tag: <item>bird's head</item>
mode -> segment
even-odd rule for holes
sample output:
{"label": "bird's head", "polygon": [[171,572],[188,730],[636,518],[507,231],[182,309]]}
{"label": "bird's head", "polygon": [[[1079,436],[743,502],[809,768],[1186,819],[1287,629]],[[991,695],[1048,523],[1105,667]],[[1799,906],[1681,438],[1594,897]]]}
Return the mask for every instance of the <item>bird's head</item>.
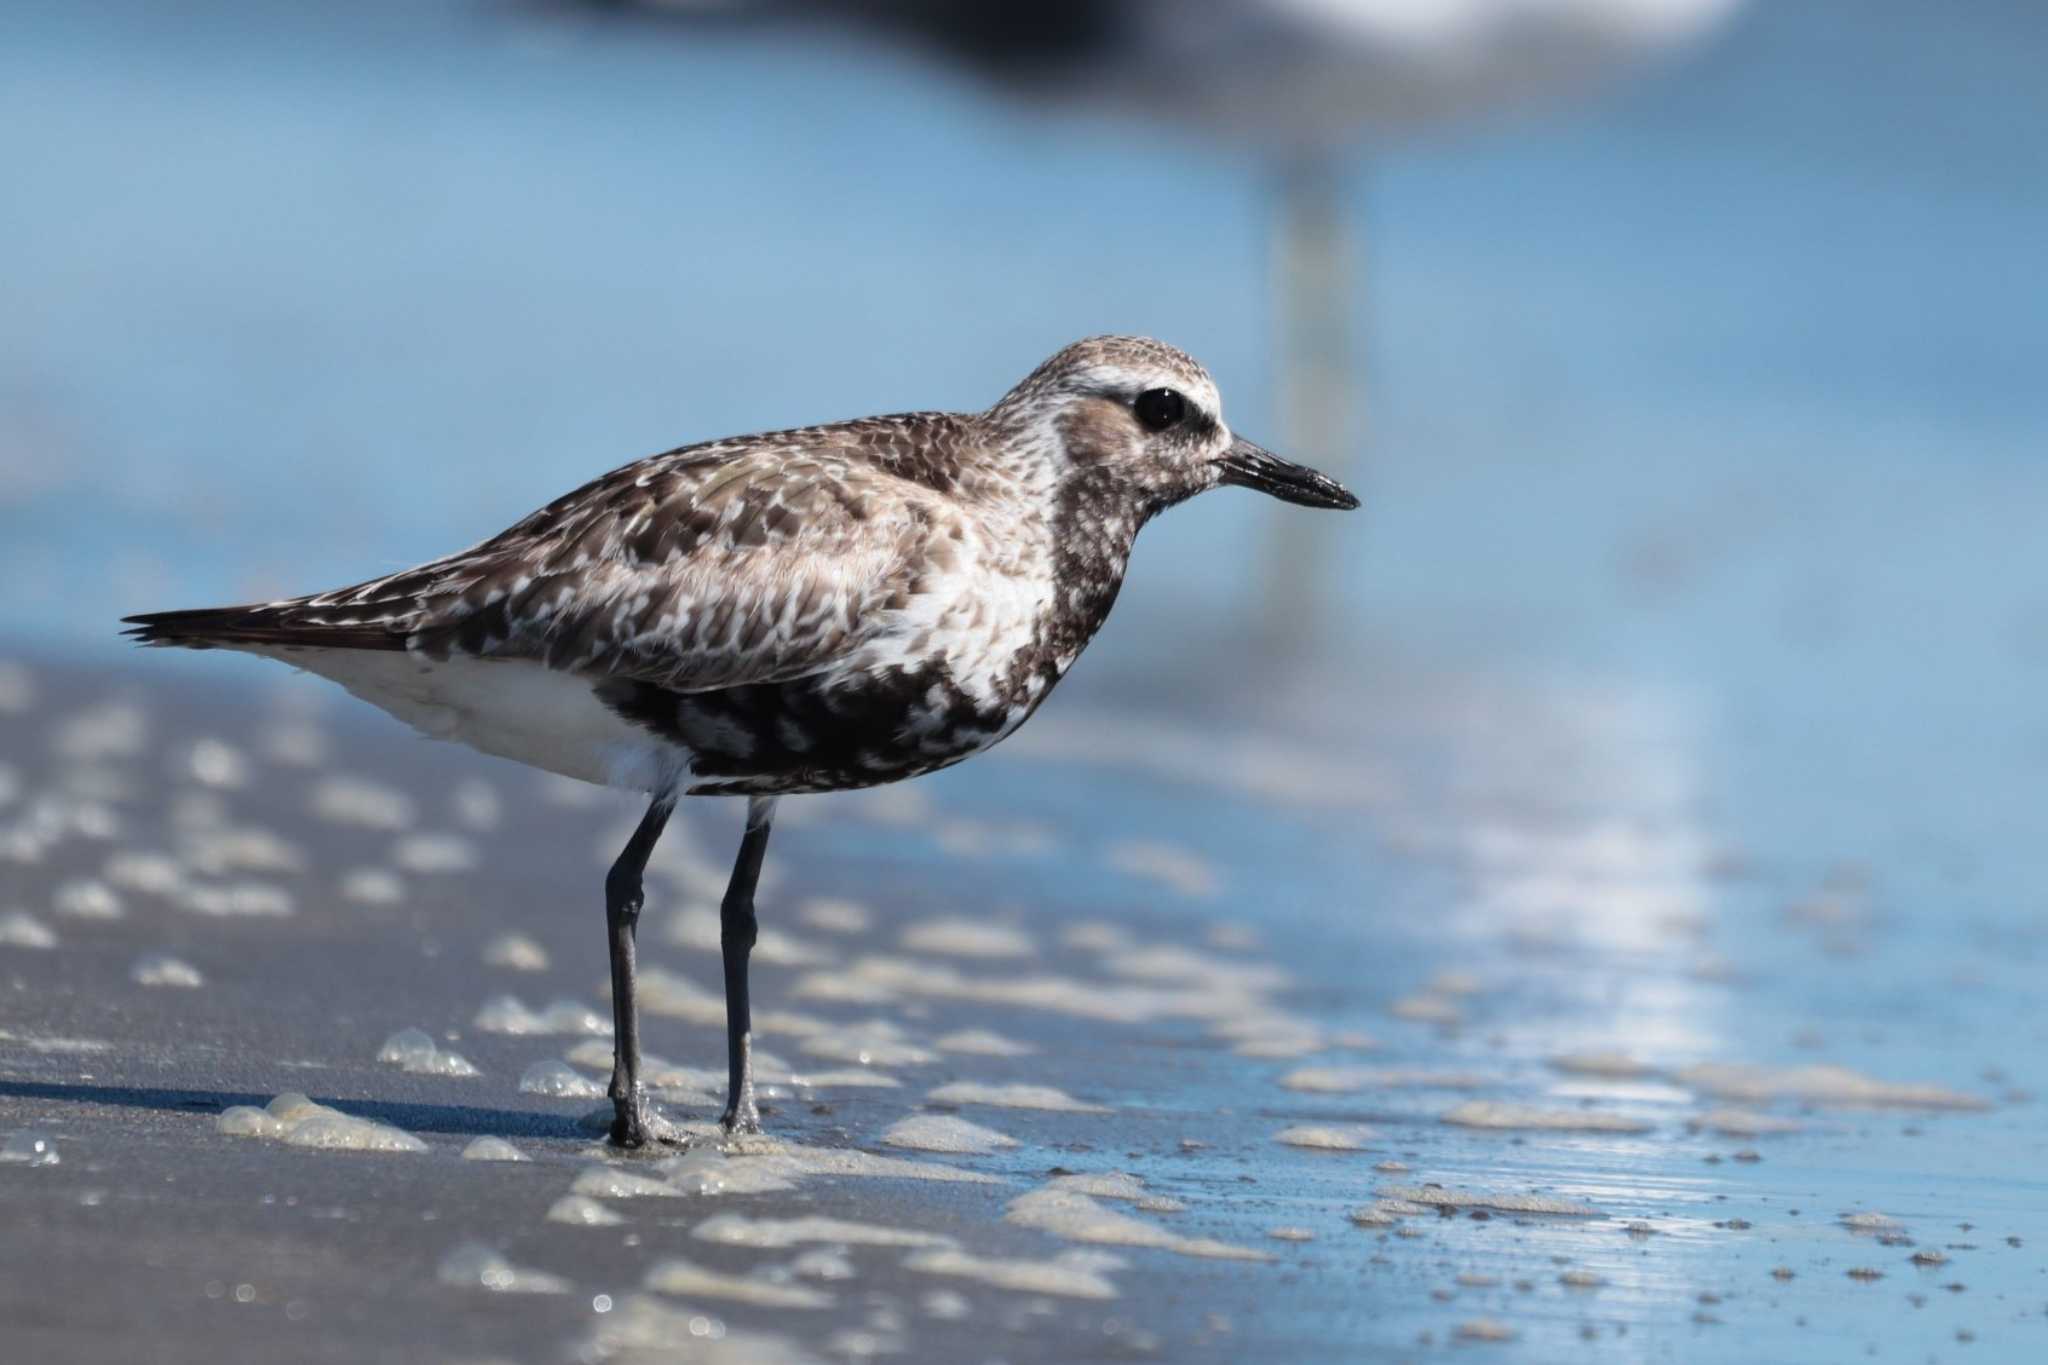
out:
{"label": "bird's head", "polygon": [[1203,367],[1183,351],[1148,338],[1104,335],[1074,343],[1048,359],[989,411],[987,419],[1053,462],[1062,481],[1078,481],[1127,498],[1142,518],[1206,490],[1226,484],[1248,487],[1301,506],[1350,510],[1359,506],[1357,498],[1328,476],[1286,460],[1234,434],[1223,421],[1219,391]]}

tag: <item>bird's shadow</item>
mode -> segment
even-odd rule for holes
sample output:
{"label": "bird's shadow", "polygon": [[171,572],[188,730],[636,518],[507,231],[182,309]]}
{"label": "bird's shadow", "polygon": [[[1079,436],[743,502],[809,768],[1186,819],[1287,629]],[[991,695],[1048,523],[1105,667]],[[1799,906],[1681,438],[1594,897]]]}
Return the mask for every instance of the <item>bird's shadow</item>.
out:
{"label": "bird's shadow", "polygon": [[[409,1131],[456,1135],[588,1140],[593,1136],[574,1117],[541,1112],[358,1098],[313,1097],[317,1102]],[[211,1090],[0,1080],[0,1097],[192,1114],[216,1114],[235,1105],[264,1106],[272,1096],[255,1093]]]}

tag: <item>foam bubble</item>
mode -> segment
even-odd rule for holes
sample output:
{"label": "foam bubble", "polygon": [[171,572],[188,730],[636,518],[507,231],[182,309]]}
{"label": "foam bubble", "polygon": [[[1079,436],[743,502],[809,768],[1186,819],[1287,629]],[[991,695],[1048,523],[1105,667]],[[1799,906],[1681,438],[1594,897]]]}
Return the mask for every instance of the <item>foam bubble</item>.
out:
{"label": "foam bubble", "polygon": [[103,882],[91,879],[74,879],[58,886],[52,894],[51,907],[57,914],[80,918],[106,920],[119,919],[125,914],[120,898]]}
{"label": "foam bubble", "polygon": [[862,1067],[854,1067],[790,1074],[790,1084],[807,1089],[856,1088],[900,1088],[902,1082],[885,1073]]}
{"label": "foam bubble", "polygon": [[943,1052],[959,1054],[1010,1058],[1036,1054],[1039,1049],[1035,1046],[986,1029],[965,1029],[946,1034],[936,1040],[936,1046]]}
{"label": "foam bubble", "polygon": [[906,1117],[890,1127],[881,1138],[887,1145],[915,1150],[947,1154],[982,1155],[1019,1145],[1016,1140],[1002,1133],[950,1115],[920,1114]]}
{"label": "foam bubble", "polygon": [[1154,1248],[1192,1257],[1249,1260],[1271,1260],[1270,1253],[1204,1238],[1189,1238],[1108,1208],[1091,1195],[1053,1184],[1011,1200],[1004,1215],[1006,1221],[1073,1241]]}
{"label": "foam bubble", "polygon": [[588,1336],[577,1347],[573,1358],[581,1360],[644,1362],[677,1360],[679,1351],[686,1351],[691,1365],[817,1365],[813,1356],[786,1336],[729,1329],[722,1320],[696,1309],[672,1307],[651,1295],[627,1295],[610,1312],[597,1316]]}
{"label": "foam bubble", "polygon": [[1284,1225],[1269,1228],[1266,1235],[1273,1239],[1293,1243],[1305,1243],[1316,1240],[1316,1233],[1308,1228],[1291,1225]]}
{"label": "foam bubble", "polygon": [[1430,994],[1418,994],[1397,999],[1388,1006],[1388,1013],[1398,1019],[1444,1025],[1454,1025],[1462,1021],[1462,1011],[1454,1001],[1441,996]]}
{"label": "foam bubble", "polygon": [[345,899],[359,904],[378,905],[396,904],[404,898],[405,888],[403,880],[388,869],[377,867],[363,867],[352,870],[344,876],[340,885],[341,894]]}
{"label": "foam bubble", "polygon": [[187,884],[177,897],[179,907],[190,912],[218,918],[259,917],[284,917],[295,913],[295,900],[289,891],[273,884],[254,881],[240,881],[231,883]]}
{"label": "foam bubble", "polygon": [[1654,1126],[1649,1122],[1624,1115],[1576,1108],[1568,1109],[1544,1108],[1503,1102],[1476,1100],[1459,1104],[1443,1114],[1440,1120],[1446,1124],[1475,1129],[1603,1132],[1625,1134],[1650,1132]]}
{"label": "foam bubble", "polygon": [[928,827],[942,850],[957,857],[979,859],[1028,857],[1047,853],[1058,846],[1058,841],[1051,829],[1027,822],[982,820],[965,817],[939,819]]}
{"label": "foam bubble", "polygon": [[1347,1093],[1371,1089],[1433,1088],[1438,1089],[1479,1089],[1494,1083],[1492,1078],[1473,1073],[1421,1068],[1321,1067],[1299,1068],[1281,1077],[1278,1084],[1288,1089],[1316,1093]]}
{"label": "foam bubble", "polygon": [[1105,858],[1109,866],[1128,875],[1153,881],[1191,900],[1213,898],[1220,889],[1220,878],[1213,864],[1193,850],[1163,842],[1128,840],[1112,845]]}
{"label": "foam bubble", "polygon": [[521,1092],[561,1098],[582,1099],[601,1099],[606,1097],[605,1088],[576,1071],[566,1063],[555,1059],[544,1059],[529,1065],[521,1075],[518,1088]]}
{"label": "foam bubble", "polygon": [[1148,1193],[1141,1178],[1126,1172],[1071,1173],[1054,1177],[1047,1183],[1053,1188],[1100,1198],[1130,1202],[1139,1208],[1151,1212],[1182,1212],[1187,1206],[1177,1199]]}
{"label": "foam bubble", "polygon": [[466,778],[456,785],[451,802],[457,820],[469,829],[481,833],[488,833],[498,828],[502,817],[502,803],[495,788],[489,783],[477,778]]}
{"label": "foam bubble", "polygon": [[900,1027],[885,1019],[873,1019],[805,1037],[799,1045],[803,1052],[828,1059],[866,1066],[912,1066],[928,1064],[939,1059],[936,1052],[910,1041]]}
{"label": "foam bubble", "polygon": [[0,947],[8,947],[43,950],[56,948],[58,938],[46,925],[25,911],[0,912]]}
{"label": "foam bubble", "polygon": [[147,745],[148,731],[146,715],[140,707],[126,703],[103,703],[75,713],[59,725],[53,738],[53,747],[60,757],[80,762],[116,758],[131,758],[141,754]]}
{"label": "foam bubble", "polygon": [[441,1049],[430,1035],[418,1028],[406,1028],[390,1035],[383,1044],[378,1055],[379,1062],[397,1065],[409,1073],[450,1077],[472,1077],[480,1074],[479,1069],[458,1053]]}
{"label": "foam bubble", "polygon": [[130,979],[139,985],[157,987],[196,988],[203,986],[204,978],[198,969],[176,957],[160,953],[142,954],[130,969]]}
{"label": "foam bubble", "polygon": [[1806,1126],[1801,1120],[1730,1106],[1713,1109],[1691,1121],[1691,1125],[1731,1137],[1753,1137],[1803,1132]]}
{"label": "foam bubble", "polygon": [[298,872],[304,869],[306,860],[302,850],[273,831],[253,826],[224,825],[187,831],[181,839],[182,862],[190,869],[214,877],[237,871],[264,872]]}
{"label": "foam bubble", "polygon": [[240,750],[217,738],[207,737],[194,742],[184,756],[182,773],[207,786],[222,789],[237,789],[246,785],[250,776],[251,765]]}
{"label": "foam bubble", "polygon": [[448,874],[471,870],[478,865],[479,857],[473,844],[462,836],[444,833],[416,833],[403,836],[393,844],[391,859],[401,870],[422,875]]}
{"label": "foam bubble", "polygon": [[0,1028],[0,1041],[19,1045],[37,1053],[60,1055],[72,1055],[94,1053],[110,1050],[111,1044],[99,1040],[57,1036],[25,1036]]}
{"label": "foam bubble", "polygon": [[316,817],[327,822],[383,831],[399,831],[409,828],[415,820],[415,806],[411,798],[401,791],[366,778],[344,775],[330,775],[320,778],[314,785],[311,795],[311,810]]}
{"label": "foam bubble", "polygon": [[1478,1343],[1504,1343],[1513,1341],[1519,1336],[1515,1329],[1496,1320],[1482,1318],[1469,1320],[1459,1325],[1456,1330],[1456,1337],[1462,1341]]}
{"label": "foam bubble", "polygon": [[802,1253],[792,1259],[789,1265],[790,1273],[802,1277],[830,1281],[843,1281],[855,1278],[856,1270],[850,1259],[838,1248],[820,1248]]}
{"label": "foam bubble", "polygon": [[1100,953],[1111,953],[1129,950],[1136,945],[1128,930],[1119,925],[1104,921],[1084,921],[1067,926],[1060,935],[1061,945],[1078,951]]}
{"label": "foam bubble", "polygon": [[1102,1114],[1113,1112],[1110,1108],[1082,1101],[1054,1087],[1028,1084],[994,1084],[962,1081],[950,1083],[931,1091],[927,1097],[929,1102],[952,1105],[979,1105],[1060,1112]]}
{"label": "foam bubble", "polygon": [[1878,1211],[1859,1211],[1842,1214],[1839,1219],[1842,1226],[1854,1232],[1883,1235],[1901,1233],[1906,1228],[1901,1220]]}
{"label": "foam bubble", "polygon": [[1903,1084],[1881,1081],[1841,1066],[1815,1065],[1782,1068],[1757,1065],[1705,1063],[1685,1068],[1673,1074],[1679,1083],[1716,1097],[1740,1103],[1765,1103],[1780,1099],[1853,1108],[1916,1108],[1950,1110],[1982,1110],[1991,1107],[1984,1098],[1933,1084]]}
{"label": "foam bubble", "polygon": [[481,1242],[469,1241],[452,1248],[438,1263],[437,1276],[441,1283],[460,1288],[479,1288],[498,1293],[518,1293],[555,1294],[568,1292],[572,1285],[564,1277],[518,1266],[495,1249]]}
{"label": "foam bubble", "polygon": [[643,1282],[648,1290],[669,1295],[720,1298],[771,1308],[817,1309],[829,1307],[836,1301],[834,1296],[821,1290],[799,1285],[781,1285],[712,1270],[679,1258],[666,1258],[649,1267]]}
{"label": "foam bubble", "polygon": [[770,1249],[781,1249],[805,1244],[850,1245],[916,1248],[951,1246],[952,1240],[941,1235],[912,1228],[894,1227],[819,1216],[787,1218],[752,1218],[732,1212],[705,1218],[693,1230],[693,1237],[722,1245]]}
{"label": "foam bubble", "polygon": [[[644,1012],[674,1017],[722,1030],[726,1019],[723,996],[700,986],[689,977],[657,967],[644,967],[637,985],[639,1003]],[[761,1010],[753,1014],[754,1036],[779,1036],[803,1037],[825,1032],[837,1027],[822,1019],[784,1010]],[[761,1057],[756,1053],[757,1071]]]}
{"label": "foam bubble", "polygon": [[712,1146],[695,1149],[660,1163],[658,1169],[673,1187],[683,1193],[707,1196],[777,1192],[796,1188],[797,1172],[779,1161],[736,1160]]}
{"label": "foam bubble", "polygon": [[1103,1272],[1122,1268],[1128,1263],[1112,1253],[1079,1250],[1064,1252],[1049,1259],[981,1257],[950,1246],[914,1252],[903,1261],[904,1268],[920,1273],[964,1278],[1019,1293],[1096,1300],[1115,1299],[1120,1293]]}
{"label": "foam bubble", "polygon": [[901,945],[912,951],[981,959],[1012,959],[1036,955],[1036,947],[1028,935],[1012,927],[964,917],[946,917],[926,921],[906,928],[900,936]]}
{"label": "foam bubble", "polygon": [[307,859],[300,848],[273,831],[254,826],[221,826],[186,832],[181,841],[182,858],[187,867],[207,875],[218,876],[237,871],[266,872],[298,872],[304,869]]}
{"label": "foam bubble", "polygon": [[[1232,1042],[1235,1055],[1264,1059],[1289,1059],[1320,1052],[1338,1044],[1338,1040],[1310,1022],[1281,1013],[1260,1011],[1231,1019],[1219,1020],[1208,1029],[1209,1036]],[[1353,1036],[1350,1042],[1370,1048],[1371,1040]]]}
{"label": "foam bubble", "polygon": [[1365,1149],[1369,1141],[1377,1136],[1370,1128],[1360,1125],[1322,1126],[1316,1125],[1295,1125],[1287,1128],[1275,1135],[1275,1140],[1283,1144],[1297,1147],[1337,1151],[1357,1151]]}
{"label": "foam bubble", "polygon": [[1390,1227],[1407,1218],[1430,1211],[1425,1206],[1400,1199],[1381,1198],[1374,1201],[1371,1205],[1352,1210],[1347,1216],[1353,1224],[1363,1227]]}
{"label": "foam bubble", "polygon": [[474,1027],[487,1032],[516,1035],[585,1034],[595,1036],[608,1036],[613,1032],[609,1020],[594,1010],[570,1000],[557,1000],[541,1011],[530,1010],[517,996],[502,993],[487,1000],[473,1020]]}
{"label": "foam bubble", "polygon": [[31,1166],[53,1166],[61,1163],[61,1156],[53,1139],[45,1134],[25,1130],[12,1133],[0,1144],[0,1164],[9,1164]]}
{"label": "foam bubble", "polygon": [[508,1140],[492,1135],[483,1135],[477,1137],[465,1146],[461,1154],[463,1160],[503,1162],[523,1162],[531,1160]]}
{"label": "foam bubble", "polygon": [[419,1139],[395,1127],[345,1113],[316,1103],[296,1091],[279,1095],[262,1109],[246,1106],[232,1106],[220,1115],[215,1126],[222,1134],[268,1138],[292,1145],[323,1149],[387,1152],[425,1152],[428,1146]]}
{"label": "foam bubble", "polygon": [[483,952],[483,960],[488,965],[529,972],[544,971],[550,966],[550,959],[544,948],[532,939],[522,934],[509,933],[496,936],[487,944]]}
{"label": "foam bubble", "polygon": [[1655,1068],[1628,1054],[1617,1051],[1588,1051],[1558,1055],[1549,1059],[1549,1065],[1559,1071],[1573,1075],[1614,1079],[1644,1079],[1658,1074]]}
{"label": "foam bubble", "polygon": [[971,1315],[971,1305],[965,1296],[950,1290],[936,1290],[922,1296],[919,1303],[927,1316],[938,1320],[955,1321],[964,1319]]}
{"label": "foam bubble", "polygon": [[636,986],[636,993],[640,1007],[644,1012],[678,1018],[712,1027],[723,1027],[725,1020],[724,998],[707,990],[688,977],[657,967],[642,967]]}
{"label": "foam bubble", "polygon": [[595,1165],[585,1169],[572,1184],[571,1193],[578,1196],[612,1199],[677,1197],[684,1192],[668,1182],[649,1176],[639,1175],[606,1165]]}
{"label": "foam bubble", "polygon": [[802,905],[797,912],[800,921],[810,927],[825,932],[850,935],[864,933],[872,926],[872,915],[866,908],[853,902],[830,898],[813,898]]}
{"label": "foam bubble", "polygon": [[134,851],[122,851],[111,854],[102,870],[103,879],[114,886],[160,896],[174,896],[184,884],[186,875],[183,865],[176,859],[166,854]]}
{"label": "foam bubble", "polygon": [[731,1141],[719,1149],[732,1159],[728,1170],[737,1172],[752,1166],[763,1174],[757,1178],[775,1177],[795,1181],[817,1176],[908,1179],[947,1182],[1000,1183],[996,1177],[935,1162],[874,1155],[859,1150],[801,1145],[759,1135]]}
{"label": "foam bubble", "polygon": [[611,1226],[624,1222],[623,1216],[585,1195],[572,1193],[557,1199],[550,1207],[545,1216],[548,1221],[578,1226]]}

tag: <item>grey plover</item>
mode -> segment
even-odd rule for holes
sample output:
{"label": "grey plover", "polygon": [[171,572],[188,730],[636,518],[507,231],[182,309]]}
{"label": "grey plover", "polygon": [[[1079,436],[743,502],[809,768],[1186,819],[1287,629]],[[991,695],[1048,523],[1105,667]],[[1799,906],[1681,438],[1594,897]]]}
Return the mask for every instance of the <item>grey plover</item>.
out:
{"label": "grey plover", "polygon": [[674,1132],[643,1098],[635,991],[635,938],[645,865],[681,795],[745,796],[746,828],[721,908],[728,1035],[727,1130],[759,1129],[750,1069],[748,959],[756,934],[754,894],[778,797],[876,786],[945,768],[1001,741],[1034,713],[1110,612],[1139,529],[1161,510],[1220,484],[1243,485],[1304,506],[1351,509],[1358,501],[1337,483],[1232,434],[1211,377],[1187,354],[1149,338],[1097,337],[1061,349],[985,412],[889,415],[687,446],[626,465],[579,488],[473,548],[349,588],[263,604],[135,615],[127,633],[144,644],[231,649],[275,657],[330,679],[424,733],[571,777],[646,793],[649,808],[604,880],[615,1034],[612,1141],[631,1147]]}

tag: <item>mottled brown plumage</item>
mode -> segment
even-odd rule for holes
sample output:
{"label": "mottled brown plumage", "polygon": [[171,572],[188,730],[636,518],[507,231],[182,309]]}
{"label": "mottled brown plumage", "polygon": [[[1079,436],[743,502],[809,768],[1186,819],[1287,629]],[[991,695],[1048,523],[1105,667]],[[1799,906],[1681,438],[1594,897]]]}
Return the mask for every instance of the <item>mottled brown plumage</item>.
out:
{"label": "mottled brown plumage", "polygon": [[728,1003],[734,1001],[731,1122],[746,1123],[752,1105],[745,1064],[745,946],[752,943],[751,889],[775,796],[870,786],[931,772],[1000,741],[1035,711],[1101,625],[1115,601],[1137,532],[1158,511],[1221,482],[1243,483],[1310,506],[1355,506],[1341,487],[1230,435],[1211,379],[1184,353],[1149,339],[1106,337],[1076,343],[1049,359],[987,411],[878,417],[686,446],[612,470],[471,549],[349,588],[260,605],[133,617],[131,634],[146,644],[233,648],[277,656],[333,679],[424,732],[573,776],[647,791],[655,805],[608,883],[620,1058],[614,1086],[622,1142],[645,1138],[630,987],[640,867],[679,794],[744,794],[755,800],[727,914],[746,926],[728,942]]}

